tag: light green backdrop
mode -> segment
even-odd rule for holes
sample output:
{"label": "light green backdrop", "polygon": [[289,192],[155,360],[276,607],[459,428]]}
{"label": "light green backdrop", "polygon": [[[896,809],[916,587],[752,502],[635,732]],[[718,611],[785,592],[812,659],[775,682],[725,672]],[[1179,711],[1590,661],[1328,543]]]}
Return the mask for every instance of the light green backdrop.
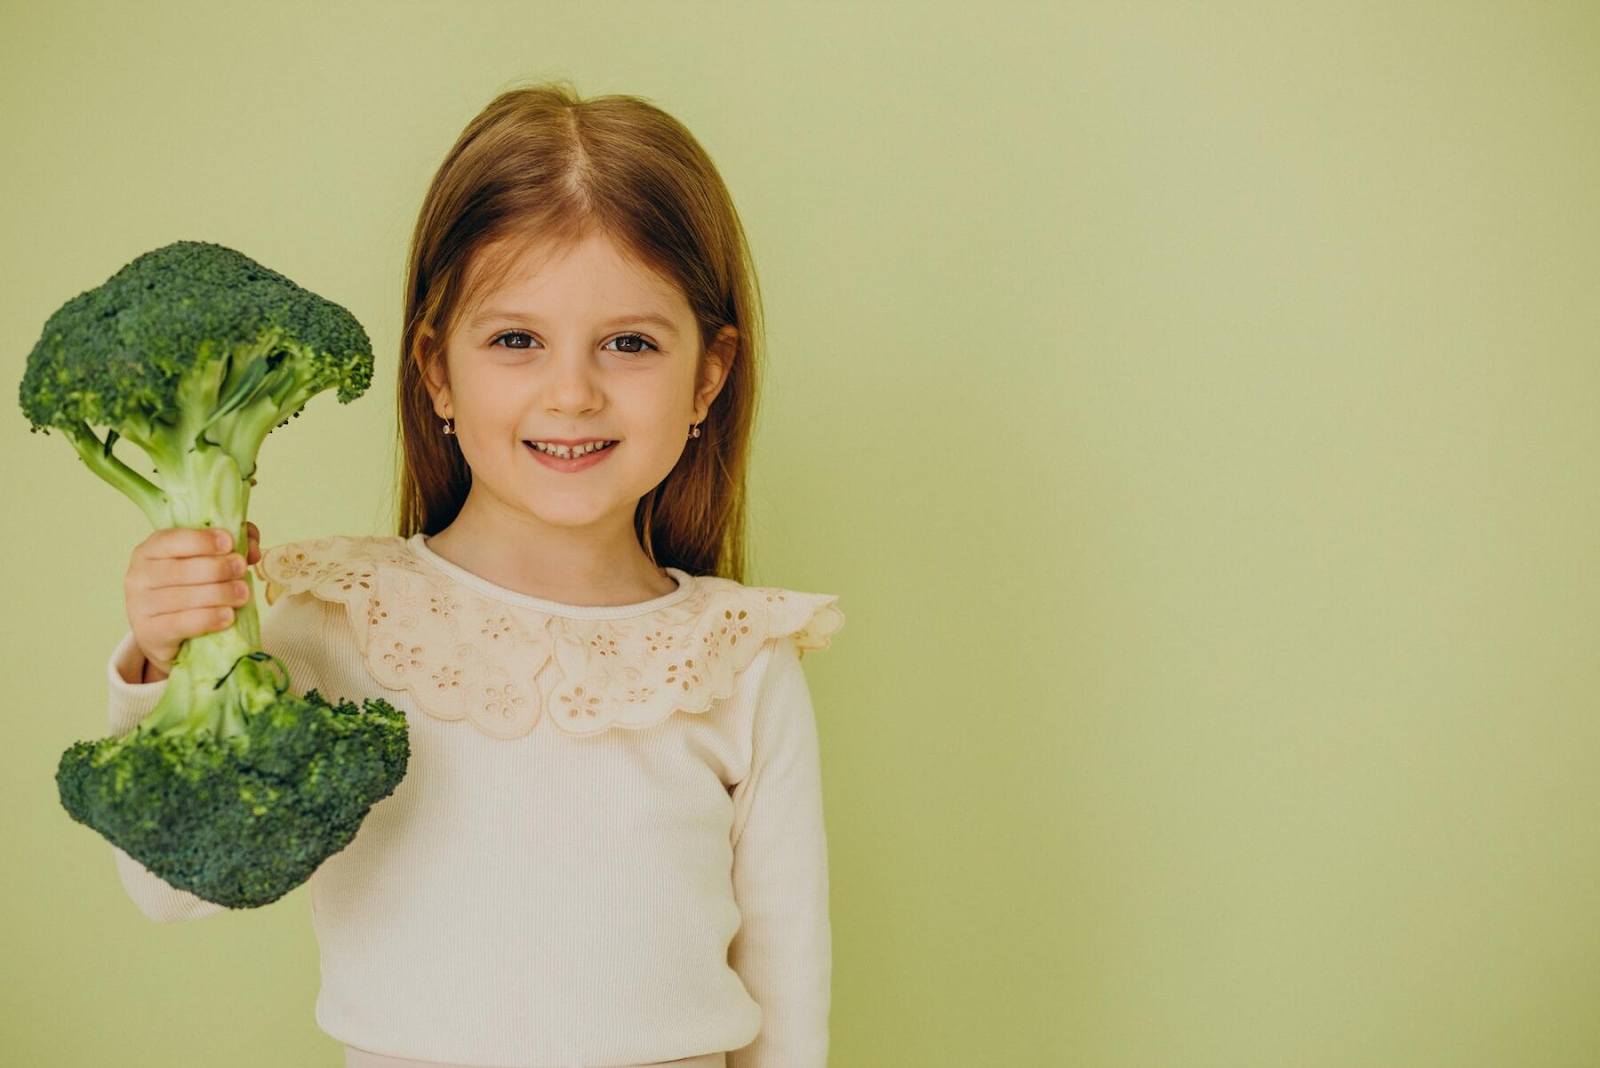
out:
{"label": "light green backdrop", "polygon": [[[13,384],[47,314],[142,251],[183,237],[228,243],[353,309],[383,361],[369,397],[341,411],[327,395],[267,442],[252,514],[268,540],[390,530],[394,363],[405,245],[428,178],[462,125],[496,93],[523,79],[569,74],[584,93],[637,92],[686,121],[721,165],[750,231],[770,316],[772,354],[753,481],[756,582],[839,593],[849,622],[832,649],[806,661],[822,734],[835,929],[834,1066],[880,1066],[1570,1066],[1600,1064],[1600,566],[1600,15],[1592,4],[1382,3],[877,5],[650,3],[5,3],[0,9],[0,361]],[[6,726],[1,758],[0,1064],[338,1066],[340,1048],[313,1021],[319,967],[303,888],[269,909],[169,927],[151,924],[123,894],[107,845],[63,814],[51,778],[62,748],[105,731],[105,659],[125,627],[120,582],[145,520],[85,470],[60,436],[31,436],[16,408],[3,420]]]}

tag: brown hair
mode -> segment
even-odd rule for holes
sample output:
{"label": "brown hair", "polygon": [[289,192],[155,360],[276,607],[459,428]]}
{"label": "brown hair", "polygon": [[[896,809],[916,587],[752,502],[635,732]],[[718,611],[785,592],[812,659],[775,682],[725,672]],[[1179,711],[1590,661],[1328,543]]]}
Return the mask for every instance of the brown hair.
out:
{"label": "brown hair", "polygon": [[725,325],[739,331],[727,375],[700,428],[701,437],[689,439],[676,467],[635,507],[634,526],[642,548],[656,565],[744,581],[745,478],[757,397],[757,362],[764,348],[758,285],[741,223],[724,183],[704,149],[680,122],[641,98],[619,94],[584,98],[563,78],[512,89],[499,95],[468,124],[437,170],[419,213],[409,254],[398,379],[400,447],[398,533],[403,537],[437,533],[455,519],[467,497],[472,475],[456,444],[443,433],[424,380],[424,368],[443,355],[443,339],[520,247],[534,241],[563,246],[596,229],[682,291],[701,328],[697,367],[704,370],[706,349]]}

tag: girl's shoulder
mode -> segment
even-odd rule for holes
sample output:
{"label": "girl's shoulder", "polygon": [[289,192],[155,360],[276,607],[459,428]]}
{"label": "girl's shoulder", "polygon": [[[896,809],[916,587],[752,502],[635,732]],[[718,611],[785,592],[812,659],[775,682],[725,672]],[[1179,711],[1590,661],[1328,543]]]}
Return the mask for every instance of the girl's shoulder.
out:
{"label": "girl's shoulder", "polygon": [[[788,638],[799,652],[827,648],[845,620],[833,594],[745,584],[668,568],[679,589],[652,601],[616,607],[567,606],[534,598],[493,585],[429,552],[419,536],[369,535],[327,537],[285,543],[266,549],[256,567],[269,605],[284,595],[303,593],[344,608],[370,674],[386,688],[411,692],[421,710],[442,720],[468,719],[483,732],[503,738],[527,734],[544,712],[569,733],[590,734],[612,727],[648,728],[676,711],[702,712],[733,692],[738,677],[766,644]],[[529,680],[552,660],[560,680],[544,699]]]}

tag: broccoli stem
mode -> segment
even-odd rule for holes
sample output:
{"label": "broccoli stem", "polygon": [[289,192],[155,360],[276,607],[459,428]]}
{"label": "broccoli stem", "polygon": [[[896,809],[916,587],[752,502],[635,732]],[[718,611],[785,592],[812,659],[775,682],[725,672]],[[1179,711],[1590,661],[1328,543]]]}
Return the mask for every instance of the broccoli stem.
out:
{"label": "broccoli stem", "polygon": [[160,489],[121,461],[84,421],[60,426],[62,431],[91,470],[132,500],[158,529],[168,525],[165,497]]}
{"label": "broccoli stem", "polygon": [[[238,609],[233,623],[227,628],[188,639],[181,646],[156,707],[140,722],[138,731],[171,732],[206,732],[221,739],[243,733],[247,717],[263,710],[279,699],[278,681],[270,668],[249,655],[259,650],[258,617],[252,602]],[[133,732],[123,737],[132,740]]]}
{"label": "broccoli stem", "polygon": [[[278,332],[269,332],[253,347],[239,351],[233,361],[234,375],[245,383],[254,383],[254,389],[246,392],[241,385],[236,393],[231,393],[226,415],[207,425],[203,430],[205,437],[221,446],[234,457],[245,479],[254,477],[259,450],[264,440],[273,429],[298,413],[312,397],[327,385],[312,371],[316,366],[316,354],[310,349],[279,340]],[[269,370],[270,355],[274,350],[284,357]]]}
{"label": "broccoli stem", "polygon": [[[149,421],[124,423],[121,433],[147,453],[155,466],[159,488],[121,463],[84,423],[68,430],[76,448],[94,471],[136,502],[157,528],[230,529],[236,553],[246,551],[248,536],[245,518],[260,445],[274,427],[294,414],[324,385],[313,373],[315,352],[282,340],[282,329],[273,327],[250,342],[223,353],[203,344],[199,360],[179,378],[175,394],[176,423]],[[128,740],[142,731],[206,732],[223,739],[243,733],[249,716],[279,700],[280,679],[265,662],[252,656],[262,648],[251,572],[243,576],[250,596],[228,627],[185,640],[170,670],[161,699]]]}
{"label": "broccoli stem", "polygon": [[[188,639],[180,648],[157,706],[140,724],[140,730],[173,731],[208,731],[222,739],[243,732],[246,717],[278,700],[277,680],[262,663],[248,657],[262,647],[251,572],[246,571],[244,580],[251,598],[236,610],[233,622],[226,628]],[[245,518],[250,491],[248,482],[240,477],[238,464],[228,451],[199,439],[174,469],[160,472],[166,489],[167,526],[201,529],[221,527],[233,531],[236,551],[248,545]]]}

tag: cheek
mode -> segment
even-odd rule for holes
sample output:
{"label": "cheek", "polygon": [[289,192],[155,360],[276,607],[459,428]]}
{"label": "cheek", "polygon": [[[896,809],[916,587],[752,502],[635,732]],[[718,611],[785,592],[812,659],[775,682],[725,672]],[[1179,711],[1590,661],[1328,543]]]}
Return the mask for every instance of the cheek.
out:
{"label": "cheek", "polygon": [[491,368],[477,371],[471,375],[460,376],[452,393],[459,407],[473,414],[485,424],[502,420],[510,413],[516,413],[522,407],[522,387],[516,376],[497,372]]}

